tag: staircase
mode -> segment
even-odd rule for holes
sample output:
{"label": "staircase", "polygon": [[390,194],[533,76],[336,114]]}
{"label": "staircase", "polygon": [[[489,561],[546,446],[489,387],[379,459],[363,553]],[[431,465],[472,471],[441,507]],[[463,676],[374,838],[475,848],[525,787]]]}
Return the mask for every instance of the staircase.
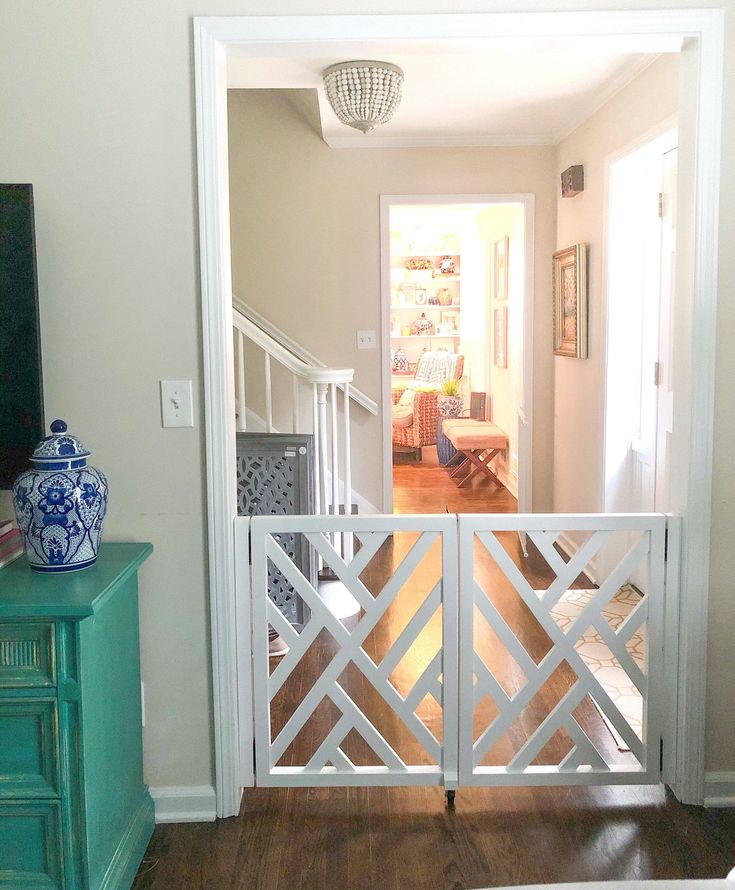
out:
{"label": "staircase", "polygon": [[[338,515],[343,511],[349,513],[353,503],[351,413],[352,405],[377,416],[378,404],[352,385],[354,369],[328,367],[240,299],[233,295],[233,329],[236,430],[244,433],[254,422],[267,433],[285,432],[313,434],[314,447],[315,511],[319,516]],[[254,412],[248,401],[248,376],[258,369],[257,382],[262,384],[261,401],[264,418]],[[291,379],[287,393],[281,385],[278,389],[278,402],[274,403],[274,367],[279,367]],[[351,533],[341,542],[343,555],[349,560],[352,555],[353,542]],[[274,406],[280,420],[288,417],[290,429],[274,429]],[[258,364],[262,360],[262,379]]]}

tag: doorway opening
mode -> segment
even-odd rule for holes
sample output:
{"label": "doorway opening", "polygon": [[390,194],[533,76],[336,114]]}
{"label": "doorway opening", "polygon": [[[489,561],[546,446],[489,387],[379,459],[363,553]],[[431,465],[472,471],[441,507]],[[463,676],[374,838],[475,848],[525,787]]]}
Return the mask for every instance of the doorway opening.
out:
{"label": "doorway opening", "polygon": [[[570,32],[589,44],[591,37],[631,45],[679,50],[685,41],[690,76],[682,79],[693,88],[687,92],[686,146],[692,169],[689,205],[681,204],[683,222],[690,222],[681,242],[692,265],[681,296],[686,310],[697,296],[697,306],[706,310],[685,315],[677,339],[680,348],[691,347],[702,359],[695,376],[685,369],[676,412],[687,421],[675,430],[676,456],[685,455],[671,471],[678,480],[675,508],[686,516],[682,569],[683,619],[688,631],[682,638],[678,707],[674,704],[679,741],[676,776],[677,794],[689,802],[701,801],[703,794],[704,677],[709,558],[709,522],[711,501],[715,307],[716,299],[719,144],[722,80],[722,18],[719,10],[659,10],[652,21],[648,12],[605,12],[591,18],[584,13],[457,15],[409,17],[329,17],[329,34],[319,39],[333,43],[337,36],[353,42],[368,32],[394,41],[399,36],[446,41],[484,37],[491,43],[511,39],[563,37],[568,50]],[[237,667],[237,641],[243,620],[234,582],[236,555],[232,534],[234,458],[230,433],[235,420],[230,416],[232,351],[230,337],[231,309],[228,290],[230,275],[227,194],[226,64],[228,53],[261,54],[264,46],[285,40],[296,54],[314,32],[314,17],[195,19],[197,120],[200,199],[205,386],[208,459],[208,490],[213,671],[218,815],[232,815],[238,810],[242,784],[242,753],[250,749],[248,734],[240,730],[236,713],[245,702],[247,685]]]}
{"label": "doorway opening", "polygon": [[530,511],[531,440],[522,423],[530,409],[530,348],[532,307],[529,266],[533,260],[529,236],[533,226],[530,196],[505,195],[483,196],[384,196],[381,200],[381,241],[383,260],[382,310],[384,403],[389,414],[384,424],[385,502],[397,513],[470,513]]}

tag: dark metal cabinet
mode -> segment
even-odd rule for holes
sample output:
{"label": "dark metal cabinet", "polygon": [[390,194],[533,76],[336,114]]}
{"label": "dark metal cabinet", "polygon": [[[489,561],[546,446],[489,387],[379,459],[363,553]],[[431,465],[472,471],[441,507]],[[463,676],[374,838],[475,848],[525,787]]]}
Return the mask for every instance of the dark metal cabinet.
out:
{"label": "dark metal cabinet", "polygon": [[[237,503],[239,515],[309,515],[315,512],[313,435],[250,433],[237,433],[236,441],[237,479]],[[276,567],[269,566],[269,594],[284,616],[292,623],[303,623],[304,619],[302,601]],[[315,579],[315,563],[311,548],[307,547],[302,537],[288,534],[279,536],[280,544],[307,578]]]}

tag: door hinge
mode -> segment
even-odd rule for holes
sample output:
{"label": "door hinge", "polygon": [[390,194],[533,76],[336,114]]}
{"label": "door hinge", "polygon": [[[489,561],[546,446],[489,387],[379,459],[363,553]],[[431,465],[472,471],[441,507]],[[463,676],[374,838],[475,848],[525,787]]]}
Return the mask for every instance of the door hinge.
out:
{"label": "door hinge", "polygon": [[654,364],[654,386],[659,386],[661,381],[661,363],[657,361]]}
{"label": "door hinge", "polygon": [[668,556],[669,536],[669,531],[668,527],[664,529],[664,560],[665,562]]}
{"label": "door hinge", "polygon": [[663,773],[664,761],[664,742],[662,737],[660,740],[660,756],[659,771]]}
{"label": "door hinge", "polygon": [[658,196],[658,216],[662,219],[664,215],[664,195],[661,191]]}

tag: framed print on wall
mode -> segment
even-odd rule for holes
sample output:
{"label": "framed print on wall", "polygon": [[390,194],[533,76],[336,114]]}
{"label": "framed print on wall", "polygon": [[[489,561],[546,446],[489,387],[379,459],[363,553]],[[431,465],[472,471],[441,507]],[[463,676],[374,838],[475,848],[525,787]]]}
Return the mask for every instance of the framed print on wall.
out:
{"label": "framed print on wall", "polygon": [[553,253],[554,348],[554,354],[562,356],[580,358],[588,358],[587,295],[587,259],[585,243],[579,243]]}
{"label": "framed print on wall", "polygon": [[440,323],[447,326],[454,333],[458,332],[459,328],[459,312],[456,310],[446,310],[440,312]]}
{"label": "framed print on wall", "polygon": [[494,366],[502,368],[507,368],[507,323],[508,313],[507,306],[494,310]]}
{"label": "framed print on wall", "polygon": [[494,300],[501,303],[507,299],[508,289],[508,262],[509,240],[508,235],[494,243],[493,256],[494,280]]}

